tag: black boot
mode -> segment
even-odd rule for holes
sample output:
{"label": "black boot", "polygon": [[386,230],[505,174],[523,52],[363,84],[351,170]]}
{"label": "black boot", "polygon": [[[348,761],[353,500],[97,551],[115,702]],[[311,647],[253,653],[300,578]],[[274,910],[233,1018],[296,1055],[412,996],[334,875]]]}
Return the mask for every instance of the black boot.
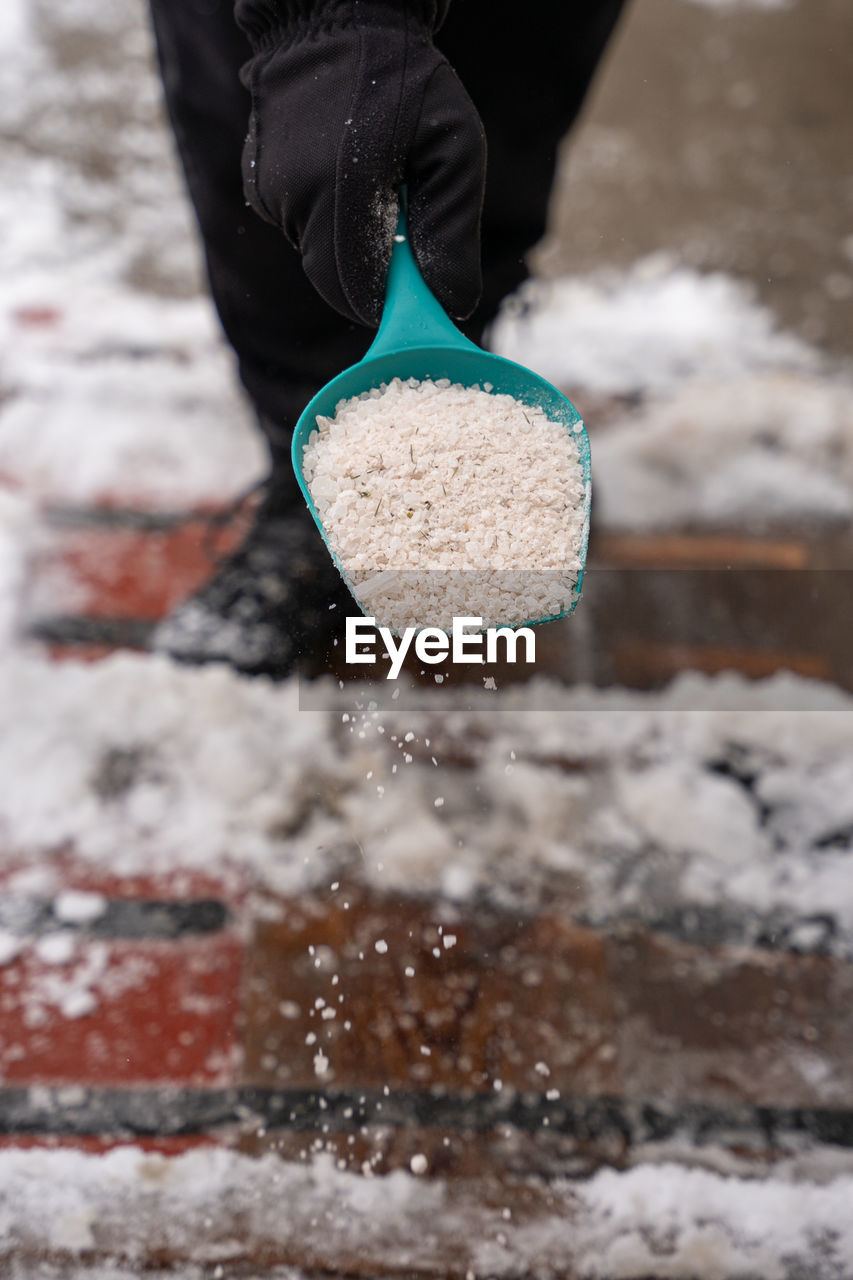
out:
{"label": "black boot", "polygon": [[189,665],[223,661],[242,673],[282,678],[320,664],[337,632],[343,632],[345,614],[359,611],[335,567],[301,495],[295,502],[290,484],[283,493],[272,478],[251,529],[238,551],[226,558],[206,586],[179,607],[155,629],[151,647]]}

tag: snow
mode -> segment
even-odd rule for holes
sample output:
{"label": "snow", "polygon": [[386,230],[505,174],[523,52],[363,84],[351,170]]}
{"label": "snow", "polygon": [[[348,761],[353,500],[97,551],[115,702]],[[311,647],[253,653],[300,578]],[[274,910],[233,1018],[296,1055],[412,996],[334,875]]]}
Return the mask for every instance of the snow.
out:
{"label": "snow", "polygon": [[605,430],[595,432],[595,413],[591,414],[596,517],[604,527],[641,529],[713,526],[759,529],[792,520],[832,525],[848,519],[853,511],[853,389],[849,367],[830,369],[812,347],[777,328],[772,314],[757,302],[752,287],[719,274],[700,274],[659,253],[623,272],[607,271],[582,278],[530,283],[497,323],[492,342],[499,353],[530,366],[574,395],[584,412],[584,396],[638,397],[640,406],[612,411]]}
{"label": "snow", "polygon": [[619,413],[595,441],[596,492],[603,524],[616,528],[647,529],[699,525],[756,529],[809,522],[830,526],[848,522],[853,511],[853,397],[849,380],[842,376],[808,377],[785,368],[745,373],[732,381],[697,378],[629,413]]}
{"label": "snow", "polygon": [[[659,697],[539,684],[485,695],[483,708],[465,712],[452,688],[434,692],[431,709],[363,712],[365,692],[348,691],[351,720],[342,725],[338,701],[330,712],[299,710],[299,686],[242,680],[221,666],[187,671],[162,658],[120,654],[98,664],[54,666],[37,657],[15,652],[0,665],[0,702],[5,728],[0,744],[0,835],[6,860],[18,862],[49,848],[70,847],[81,858],[124,874],[188,867],[242,865],[282,893],[330,882],[346,869],[355,841],[365,850],[361,874],[377,886],[467,897],[506,895],[522,873],[527,893],[543,892],[556,875],[572,876],[583,885],[589,913],[597,919],[650,907],[654,912],[724,901],[756,916],[781,911],[792,919],[827,912],[840,926],[833,945],[846,953],[853,944],[853,912],[849,884],[853,821],[853,698],[820,683],[782,675],[755,684],[733,675],[712,678],[684,675]],[[456,744],[478,744],[467,769],[444,767],[442,793],[435,795],[435,748],[409,742],[411,762],[395,772],[404,732],[427,738],[438,723]],[[748,762],[750,789],[716,767],[727,760]],[[559,757],[589,760],[588,769],[569,774],[542,762]],[[128,764],[118,793],[103,784],[118,755]],[[99,907],[60,903],[61,918]]]}
{"label": "snow", "polygon": [[837,1280],[853,1255],[853,1225],[848,1209],[853,1189],[853,1175],[848,1169],[811,1184],[790,1167],[751,1183],[715,1171],[658,1164],[618,1172],[605,1169],[584,1182],[566,1181],[551,1184],[548,1197],[532,1195],[527,1211],[517,1219],[483,1200],[464,1180],[454,1186],[425,1177],[420,1152],[411,1159],[418,1172],[397,1172],[381,1179],[339,1171],[329,1157],[319,1156],[309,1165],[288,1165],[272,1155],[256,1159],[215,1148],[168,1159],[127,1146],[96,1157],[69,1151],[6,1151],[2,1155],[5,1197],[0,1256],[15,1249],[78,1253],[98,1248],[112,1252],[117,1267],[159,1251],[180,1257],[185,1250],[210,1267],[239,1255],[240,1241],[251,1238],[259,1255],[282,1256],[309,1238],[317,1265],[335,1270],[346,1255],[374,1261],[380,1246],[383,1269],[428,1271],[452,1261],[477,1276],[510,1277],[534,1267],[540,1275],[569,1271],[590,1280],[641,1280],[648,1276],[734,1280],[758,1274],[765,1280]]}
{"label": "snow", "polygon": [[808,371],[816,367],[816,355],[805,343],[776,329],[772,314],[757,303],[751,287],[718,273],[702,274],[680,264],[668,254],[656,254],[640,261],[626,271],[606,270],[588,277],[530,281],[498,322],[492,341],[498,353],[534,368],[550,380],[597,393],[667,392],[698,375],[708,382],[729,381],[764,368],[787,367]]}
{"label": "snow", "polygon": [[[65,6],[46,23],[39,3],[5,5],[0,33],[0,130],[7,134],[0,160],[0,353],[0,473],[42,499],[81,504],[109,497],[160,509],[226,497],[243,489],[262,472],[263,456],[208,299],[198,295],[198,261],[182,186],[159,114],[159,95],[150,68],[150,44],[144,7],[130,0],[112,6],[109,15],[88,0]],[[62,59],[62,32],[103,30],[105,41],[92,40],[88,58]],[[148,290],[135,287],[139,275],[148,282]]]}

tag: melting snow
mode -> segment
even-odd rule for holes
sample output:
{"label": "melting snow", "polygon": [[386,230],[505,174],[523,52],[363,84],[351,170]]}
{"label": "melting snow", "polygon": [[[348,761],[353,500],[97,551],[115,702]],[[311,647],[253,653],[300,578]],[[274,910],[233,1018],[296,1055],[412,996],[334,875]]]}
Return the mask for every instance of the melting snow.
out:
{"label": "melting snow", "polygon": [[6,1201],[3,1251],[40,1249],[59,1253],[106,1247],[128,1261],[159,1251],[180,1257],[188,1251],[208,1267],[238,1254],[240,1240],[251,1239],[258,1253],[292,1250],[295,1242],[311,1239],[312,1256],[334,1271],[345,1256],[376,1257],[376,1240],[382,1239],[382,1267],[398,1270],[440,1268],[450,1249],[455,1262],[477,1276],[511,1277],[534,1264],[538,1275],[571,1272],[595,1280],[640,1280],[648,1275],[733,1280],[759,1274],[763,1280],[837,1280],[853,1256],[853,1227],[848,1210],[853,1190],[850,1170],[809,1185],[793,1166],[754,1184],[713,1171],[659,1164],[620,1172],[603,1171],[586,1181],[552,1183],[547,1201],[517,1220],[475,1196],[464,1181],[455,1187],[423,1177],[424,1155],[412,1157],[413,1170],[377,1179],[339,1171],[329,1157],[317,1156],[310,1165],[288,1165],[273,1155],[255,1159],[215,1148],[168,1159],[125,1146],[97,1158],[75,1152],[9,1151],[2,1156]]}

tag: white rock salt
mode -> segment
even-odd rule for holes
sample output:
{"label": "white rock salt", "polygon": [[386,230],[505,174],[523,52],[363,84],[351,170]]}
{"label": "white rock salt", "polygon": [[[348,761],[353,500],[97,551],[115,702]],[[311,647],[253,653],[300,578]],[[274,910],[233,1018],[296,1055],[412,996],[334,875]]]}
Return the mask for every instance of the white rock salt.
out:
{"label": "white rock salt", "polygon": [[338,405],[334,419],[319,417],[303,453],[303,474],[331,544],[362,601],[379,622],[394,627],[433,625],[448,627],[454,616],[480,616],[485,626],[524,622],[562,612],[570,606],[579,571],[584,528],[584,479],[575,435],[540,409],[507,396],[447,381],[398,380]]}

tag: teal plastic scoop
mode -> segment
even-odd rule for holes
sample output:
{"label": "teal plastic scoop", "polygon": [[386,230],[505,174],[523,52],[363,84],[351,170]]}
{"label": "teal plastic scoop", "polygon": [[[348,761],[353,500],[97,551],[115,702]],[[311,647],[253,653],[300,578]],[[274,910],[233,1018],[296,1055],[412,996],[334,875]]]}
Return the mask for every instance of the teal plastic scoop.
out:
{"label": "teal plastic scoop", "polygon": [[572,612],[579,599],[587,550],[591,488],[589,441],[583,422],[570,400],[541,376],[509,360],[486,352],[467,339],[454,325],[423,280],[408,243],[405,215],[401,209],[388,275],[384,308],[379,330],[364,359],[335,377],[311,400],[297,422],[292,440],[292,459],[296,477],[312,515],[342,577],[363,613],[372,614],[370,607],[359,598],[359,585],[353,582],[333,549],[305,482],[302,465],[303,451],[319,416],[333,418],[338,403],[396,379],[447,380],[467,386],[490,384],[493,393],[506,393],[529,406],[541,408],[552,421],[559,421],[575,436],[584,480],[584,515],[578,579],[571,601],[560,612],[522,622],[512,621],[513,627],[555,620]]}

